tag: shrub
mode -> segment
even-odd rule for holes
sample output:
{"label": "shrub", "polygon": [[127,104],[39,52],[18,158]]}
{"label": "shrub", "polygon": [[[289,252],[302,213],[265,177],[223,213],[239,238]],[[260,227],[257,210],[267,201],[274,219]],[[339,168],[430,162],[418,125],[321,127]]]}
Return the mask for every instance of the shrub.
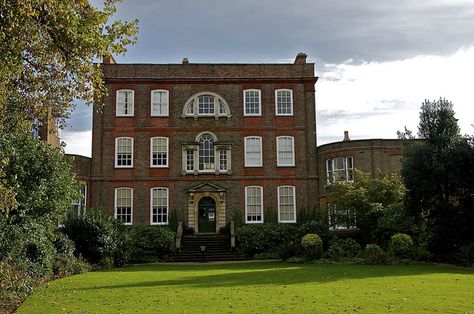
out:
{"label": "shrub", "polygon": [[464,245],[460,248],[458,253],[455,257],[457,261],[463,265],[468,267],[472,267],[474,264],[474,243],[469,243],[471,244]]}
{"label": "shrub", "polygon": [[35,286],[40,282],[39,279],[31,277],[28,273],[22,271],[13,265],[10,260],[0,261],[0,313],[10,313],[30,294]]}
{"label": "shrub", "polygon": [[318,234],[321,238],[322,239],[324,244],[326,245],[328,244],[330,239],[331,239],[331,235],[329,231],[329,227],[326,220],[322,218],[319,218],[314,220],[308,221],[299,226],[297,236],[298,239],[300,239],[307,234]]}
{"label": "shrub", "polygon": [[335,260],[346,258],[354,258],[360,253],[361,249],[360,245],[354,239],[348,238],[346,239],[336,239],[331,241],[329,248],[327,252],[328,257]]}
{"label": "shrub", "polygon": [[278,259],[279,257],[277,253],[271,252],[267,252],[263,253],[259,253],[254,255],[254,259],[259,260],[265,260]]}
{"label": "shrub", "polygon": [[362,253],[362,257],[365,259],[366,263],[373,264],[380,264],[385,263],[386,259],[385,260],[385,255],[383,251],[378,245],[374,244],[367,244],[365,248]]}
{"label": "shrub", "polygon": [[277,251],[278,255],[281,259],[286,260],[291,257],[298,256],[302,254],[301,250],[301,246],[300,243],[294,242],[283,242],[278,246]]}
{"label": "shrub", "polygon": [[391,237],[390,244],[390,249],[394,256],[398,258],[411,258],[413,254],[413,241],[411,237],[409,235],[401,233],[397,233]]}
{"label": "shrub", "polygon": [[291,263],[297,264],[301,264],[305,263],[305,259],[301,257],[291,257],[286,260],[286,262]]}
{"label": "shrub", "polygon": [[63,254],[56,255],[54,260],[53,267],[54,274],[58,277],[62,277],[89,272],[92,267],[80,257],[70,256]]}
{"label": "shrub", "polygon": [[305,256],[309,259],[312,260],[318,259],[322,257],[323,251],[322,247],[323,243],[321,238],[316,234],[308,234],[304,236],[303,237],[301,241],[301,245],[304,251]]}
{"label": "shrub", "polygon": [[163,256],[174,251],[175,245],[175,233],[166,227],[150,226],[142,226],[139,225],[130,227],[130,249],[131,253],[130,262],[136,263],[151,262],[155,262]]}
{"label": "shrub", "polygon": [[113,218],[104,215],[102,210],[90,208],[84,216],[68,215],[64,223],[64,233],[75,243],[77,256],[81,255],[85,260],[92,264],[100,265],[105,267],[122,265],[127,262],[129,255],[129,241],[127,231],[124,225]]}
{"label": "shrub", "polygon": [[90,265],[85,262],[82,258],[78,258],[74,255],[75,251],[75,247],[74,242],[67,237],[64,233],[58,231],[57,237],[54,243],[56,250],[56,254],[53,261],[53,272],[56,276],[61,277],[73,275],[82,273],[86,272],[90,270]]}
{"label": "shrub", "polygon": [[258,253],[269,252],[275,252],[281,243],[295,241],[296,227],[289,225],[265,224],[260,224],[258,225],[247,225],[240,227],[237,231],[236,236],[239,250],[243,252],[249,256],[253,256]]}
{"label": "shrub", "polygon": [[21,271],[27,273],[32,276],[39,277],[48,276],[52,274],[52,269],[54,257],[56,251],[53,242],[55,234],[46,231],[42,224],[32,220],[30,221],[23,221],[16,223],[0,225],[0,260],[4,260],[9,259],[11,264]]}
{"label": "shrub", "polygon": [[418,245],[414,247],[413,252],[413,258],[418,261],[427,261],[431,260],[433,256],[430,251],[426,248],[427,247],[422,245]]}
{"label": "shrub", "polygon": [[227,235],[230,235],[230,222],[227,223],[227,224],[219,229],[219,233]]}

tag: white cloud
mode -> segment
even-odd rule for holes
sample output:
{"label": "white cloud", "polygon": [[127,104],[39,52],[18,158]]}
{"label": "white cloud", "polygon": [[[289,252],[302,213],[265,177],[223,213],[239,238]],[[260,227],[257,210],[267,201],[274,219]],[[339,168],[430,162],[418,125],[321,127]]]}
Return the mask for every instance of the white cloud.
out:
{"label": "white cloud", "polygon": [[[318,144],[342,140],[344,130],[348,130],[352,139],[371,138],[396,138],[396,130],[403,130],[404,126],[416,132],[419,119],[419,109],[424,99],[436,99],[444,97],[453,102],[462,133],[474,134],[474,88],[472,82],[472,73],[474,73],[474,47],[466,49],[462,49],[450,56],[420,56],[403,60],[387,62],[367,62],[356,65],[351,59],[341,64],[325,64],[319,81],[316,85],[316,97]],[[83,131],[63,130],[62,139],[67,145],[65,151],[69,153],[91,156],[91,130]]]}
{"label": "white cloud", "polygon": [[336,137],[341,141],[344,130],[349,130],[352,138],[396,138],[396,130],[402,130],[405,125],[410,129],[417,131],[420,106],[424,99],[437,99],[442,96],[453,102],[455,111],[462,132],[472,134],[474,130],[471,125],[474,121],[474,110],[471,106],[474,99],[474,89],[472,85],[472,73],[474,73],[474,47],[467,49],[462,49],[449,56],[419,56],[404,60],[385,62],[367,62],[360,64],[354,64],[351,59],[342,64],[325,64],[322,76],[316,85],[318,142],[320,144],[331,141]]}
{"label": "white cloud", "polygon": [[88,131],[79,131],[81,132],[73,131],[63,131],[61,135],[61,139],[66,143],[65,152],[69,154],[74,154],[86,156],[91,158],[92,138],[92,131],[90,130]]}

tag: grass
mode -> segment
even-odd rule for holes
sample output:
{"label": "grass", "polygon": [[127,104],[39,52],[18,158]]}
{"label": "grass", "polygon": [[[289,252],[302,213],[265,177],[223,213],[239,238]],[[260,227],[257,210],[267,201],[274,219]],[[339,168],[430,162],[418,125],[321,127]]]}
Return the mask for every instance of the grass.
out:
{"label": "grass", "polygon": [[302,313],[331,313],[350,312],[373,313],[474,313],[474,270],[434,265],[381,265],[375,266],[361,265],[291,264],[275,262],[260,263],[173,265],[166,264],[134,266],[109,271],[95,272],[74,276],[51,282],[37,289],[35,293],[26,300],[17,313],[218,313],[283,313],[287,312]]}

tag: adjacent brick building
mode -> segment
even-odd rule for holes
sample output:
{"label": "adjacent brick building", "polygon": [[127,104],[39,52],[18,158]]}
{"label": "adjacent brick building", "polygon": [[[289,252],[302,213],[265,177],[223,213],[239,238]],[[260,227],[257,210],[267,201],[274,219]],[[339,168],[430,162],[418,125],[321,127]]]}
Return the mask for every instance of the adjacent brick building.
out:
{"label": "adjacent brick building", "polygon": [[[347,209],[342,210],[332,207],[330,203],[331,197],[327,190],[328,185],[343,181],[354,181],[354,168],[370,174],[373,179],[377,176],[378,171],[399,173],[401,169],[401,160],[403,156],[401,140],[395,139],[374,139],[350,140],[348,131],[345,132],[343,141],[322,145],[318,147],[318,153],[319,175],[320,180],[319,189],[320,206],[321,211],[328,214],[330,229],[337,230],[351,229],[356,227],[356,218],[354,213]],[[342,219],[343,223],[331,221],[331,215],[334,211],[338,216],[346,217],[346,219]]]}

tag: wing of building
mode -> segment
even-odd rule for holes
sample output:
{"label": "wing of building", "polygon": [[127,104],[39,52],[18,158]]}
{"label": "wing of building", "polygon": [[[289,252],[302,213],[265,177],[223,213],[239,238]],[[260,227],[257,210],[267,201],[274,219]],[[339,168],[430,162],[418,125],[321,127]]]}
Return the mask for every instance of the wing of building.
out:
{"label": "wing of building", "polygon": [[318,158],[316,137],[315,86],[315,64],[306,62],[306,54],[300,53],[292,64],[194,64],[185,59],[182,64],[116,64],[112,57],[103,61],[103,71],[108,94],[103,109],[94,111],[93,122],[92,158],[76,157],[76,170],[80,181],[84,183],[84,202],[76,204],[79,214],[86,205],[102,208],[125,224],[168,225],[174,228],[179,221],[201,233],[216,232],[232,220],[237,225],[259,223],[299,223],[326,211],[325,186],[335,180],[351,180],[352,169],[360,164],[363,170],[386,169],[398,170],[397,160],[401,155],[399,141],[386,142],[382,140],[369,142],[345,141],[322,146]]}

